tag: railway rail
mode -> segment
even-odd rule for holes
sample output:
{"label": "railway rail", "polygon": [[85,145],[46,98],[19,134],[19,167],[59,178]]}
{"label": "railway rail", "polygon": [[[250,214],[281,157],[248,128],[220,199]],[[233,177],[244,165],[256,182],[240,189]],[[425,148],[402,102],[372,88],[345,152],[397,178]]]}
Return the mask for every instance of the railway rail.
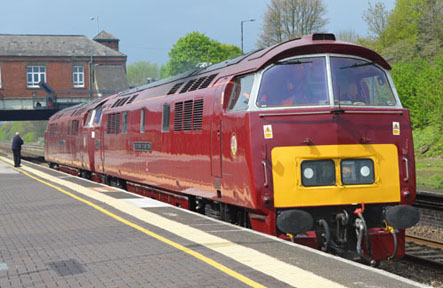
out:
{"label": "railway rail", "polygon": [[410,235],[406,237],[406,254],[404,260],[411,262],[420,264],[426,266],[443,270],[443,241],[433,241],[420,237]]}
{"label": "railway rail", "polygon": [[438,210],[440,211],[443,210],[443,194],[441,193],[425,191],[417,191],[416,198],[415,206],[419,208],[423,208],[427,209]]}

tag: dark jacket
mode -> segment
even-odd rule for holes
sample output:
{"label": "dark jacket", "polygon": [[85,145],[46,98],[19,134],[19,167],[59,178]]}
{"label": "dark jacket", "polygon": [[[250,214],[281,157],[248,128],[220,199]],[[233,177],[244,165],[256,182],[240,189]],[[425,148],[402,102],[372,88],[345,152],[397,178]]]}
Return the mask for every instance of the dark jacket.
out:
{"label": "dark jacket", "polygon": [[22,139],[19,135],[17,135],[13,138],[12,145],[12,150],[21,150],[21,147],[23,144],[24,143]]}

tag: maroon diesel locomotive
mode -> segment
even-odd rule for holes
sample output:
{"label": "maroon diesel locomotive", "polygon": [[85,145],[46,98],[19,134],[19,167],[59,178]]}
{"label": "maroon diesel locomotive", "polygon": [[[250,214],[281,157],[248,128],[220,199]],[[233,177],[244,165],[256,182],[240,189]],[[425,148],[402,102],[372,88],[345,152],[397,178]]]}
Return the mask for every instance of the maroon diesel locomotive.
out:
{"label": "maroon diesel locomotive", "polygon": [[415,199],[415,168],[409,112],[402,107],[389,73],[390,65],[375,52],[363,47],[335,40],[334,34],[312,34],[216,64],[198,68],[183,74],[60,111],[49,119],[46,135],[45,157],[51,166],[101,182],[117,185],[131,191],[175,205],[349,258],[372,262],[404,255],[405,236],[404,229],[415,225],[419,217],[418,210],[411,206]]}

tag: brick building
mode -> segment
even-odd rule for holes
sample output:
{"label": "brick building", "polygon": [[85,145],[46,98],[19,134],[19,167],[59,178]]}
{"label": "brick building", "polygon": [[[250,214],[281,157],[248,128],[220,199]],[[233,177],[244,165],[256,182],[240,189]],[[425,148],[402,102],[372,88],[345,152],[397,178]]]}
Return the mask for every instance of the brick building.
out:
{"label": "brick building", "polygon": [[93,40],[81,35],[16,35],[0,34],[0,109],[32,109],[42,107],[46,107],[47,103],[48,90],[42,89],[41,83],[45,82],[52,94],[52,98],[61,106],[84,101],[93,98],[115,93],[128,88],[126,77],[126,63],[127,57],[119,51],[119,39],[102,30]]}

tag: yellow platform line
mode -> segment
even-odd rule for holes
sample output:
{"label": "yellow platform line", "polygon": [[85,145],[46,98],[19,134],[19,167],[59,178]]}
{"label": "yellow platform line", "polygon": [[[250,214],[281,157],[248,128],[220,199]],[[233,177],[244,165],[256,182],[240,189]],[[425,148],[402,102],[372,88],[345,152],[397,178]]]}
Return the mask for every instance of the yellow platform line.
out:
{"label": "yellow platform line", "polygon": [[91,202],[78,196],[71,193],[59,187],[45,181],[32,175],[21,169],[16,168],[2,160],[0,161],[6,165],[39,182],[57,190],[73,198],[86,204],[111,217],[131,227],[156,239],[194,257],[230,276],[252,287],[265,288],[266,286],[262,285],[243,275],[217,262],[212,259],[205,256],[198,252],[192,250],[180,244],[170,240],[149,230],[123,218]]}

